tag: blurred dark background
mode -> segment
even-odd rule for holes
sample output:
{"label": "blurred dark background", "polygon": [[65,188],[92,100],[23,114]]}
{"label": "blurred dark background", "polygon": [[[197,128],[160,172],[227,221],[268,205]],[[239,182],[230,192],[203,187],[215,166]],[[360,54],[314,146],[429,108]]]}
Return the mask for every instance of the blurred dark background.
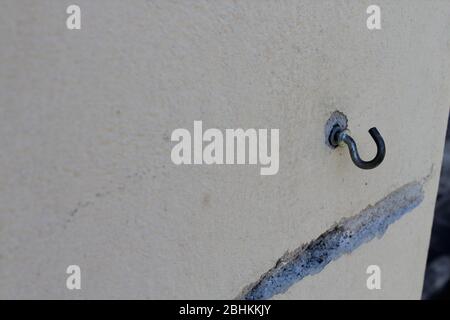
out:
{"label": "blurred dark background", "polygon": [[438,192],[428,255],[423,290],[422,295],[422,299],[450,299],[450,131],[448,126],[447,130],[445,147]]}

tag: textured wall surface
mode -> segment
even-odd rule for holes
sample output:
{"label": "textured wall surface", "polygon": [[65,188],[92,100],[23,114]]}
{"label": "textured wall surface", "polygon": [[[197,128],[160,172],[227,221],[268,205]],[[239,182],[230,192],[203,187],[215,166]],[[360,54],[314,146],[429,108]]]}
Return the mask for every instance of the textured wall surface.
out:
{"label": "textured wall surface", "polygon": [[[0,14],[0,294],[0,298],[232,298],[270,269],[287,250],[292,250],[322,234],[341,218],[353,216],[405,184],[429,176],[424,185],[424,202],[390,227],[382,238],[371,241],[325,267],[319,274],[306,277],[277,298],[420,298],[450,97],[450,7],[447,1],[377,1],[382,11],[382,30],[368,31],[366,24],[368,1],[118,1],[77,1],[82,11],[82,30],[67,30],[65,25],[67,1],[2,0]],[[170,159],[172,131],[178,127],[192,130],[193,120],[202,120],[205,128],[280,128],[280,171],[274,176],[260,176],[258,167],[246,165],[175,166]],[[324,124],[336,108],[347,115],[350,128],[365,158],[371,156],[375,149],[367,130],[376,125],[385,139],[388,153],[380,167],[364,172],[353,165],[345,148],[333,150],[324,144]],[[82,289],[70,291],[65,287],[67,265],[78,264],[82,271]],[[375,263],[382,269],[382,290],[366,289],[366,268]]]}

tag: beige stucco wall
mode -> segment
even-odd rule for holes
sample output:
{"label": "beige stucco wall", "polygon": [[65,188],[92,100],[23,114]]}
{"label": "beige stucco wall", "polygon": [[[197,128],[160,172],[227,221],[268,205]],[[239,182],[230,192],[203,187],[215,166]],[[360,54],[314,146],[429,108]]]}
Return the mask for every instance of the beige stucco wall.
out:
{"label": "beige stucco wall", "polygon": [[[278,298],[420,298],[450,98],[450,7],[447,1],[376,1],[382,11],[382,30],[369,31],[366,27],[368,1],[76,1],[82,11],[82,30],[67,31],[65,9],[72,1],[2,1],[0,12],[0,277],[0,298],[233,298],[275,264],[283,253],[315,238],[341,218],[352,216],[404,184],[431,175],[424,186],[425,198],[420,206],[391,226],[381,239],[376,239],[328,265],[323,271],[300,281]],[[276,176],[260,176],[258,166],[175,166],[170,159],[172,131],[178,127],[192,130],[193,120],[202,120],[205,128],[280,128],[280,170]],[[332,150],[324,144],[324,123],[336,108],[345,113],[363,155],[368,158],[375,150],[367,130],[376,125],[386,140],[387,155],[381,167],[366,172],[353,166],[346,149]],[[365,268],[374,263],[382,269],[382,290],[367,290]],[[82,290],[66,290],[66,268],[75,263],[82,269]]]}

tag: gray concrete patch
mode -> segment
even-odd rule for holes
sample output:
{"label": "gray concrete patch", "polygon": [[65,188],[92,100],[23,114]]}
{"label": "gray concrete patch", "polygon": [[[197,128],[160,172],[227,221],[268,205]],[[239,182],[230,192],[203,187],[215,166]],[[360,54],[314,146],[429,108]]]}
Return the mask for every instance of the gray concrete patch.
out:
{"label": "gray concrete patch", "polygon": [[237,299],[251,300],[268,299],[287,290],[294,284],[309,275],[313,275],[322,271],[325,266],[343,255],[351,252],[364,243],[370,241],[376,237],[380,238],[390,225],[412,210],[420,204],[424,197],[423,185],[427,178],[420,181],[411,182],[395,190],[374,205],[368,207],[355,216],[343,219],[317,238],[309,243],[298,248],[292,252],[287,253],[279,259],[276,265],[262,276],[259,280],[245,288]]}

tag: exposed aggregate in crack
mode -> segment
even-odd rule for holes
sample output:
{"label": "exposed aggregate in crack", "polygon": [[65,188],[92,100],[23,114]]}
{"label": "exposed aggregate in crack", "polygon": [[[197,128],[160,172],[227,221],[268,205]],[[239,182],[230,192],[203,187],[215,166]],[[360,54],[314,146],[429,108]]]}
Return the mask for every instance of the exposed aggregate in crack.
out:
{"label": "exposed aggregate in crack", "polygon": [[284,292],[295,283],[309,275],[313,275],[321,271],[326,265],[342,256],[351,252],[360,246],[376,237],[380,238],[385,232],[388,226],[419,205],[424,197],[423,185],[425,180],[412,182],[395,190],[374,205],[368,207],[355,216],[343,219],[317,238],[291,252],[287,253],[279,259],[275,266],[267,272],[256,282],[246,287],[236,299],[251,300],[267,299]]}

